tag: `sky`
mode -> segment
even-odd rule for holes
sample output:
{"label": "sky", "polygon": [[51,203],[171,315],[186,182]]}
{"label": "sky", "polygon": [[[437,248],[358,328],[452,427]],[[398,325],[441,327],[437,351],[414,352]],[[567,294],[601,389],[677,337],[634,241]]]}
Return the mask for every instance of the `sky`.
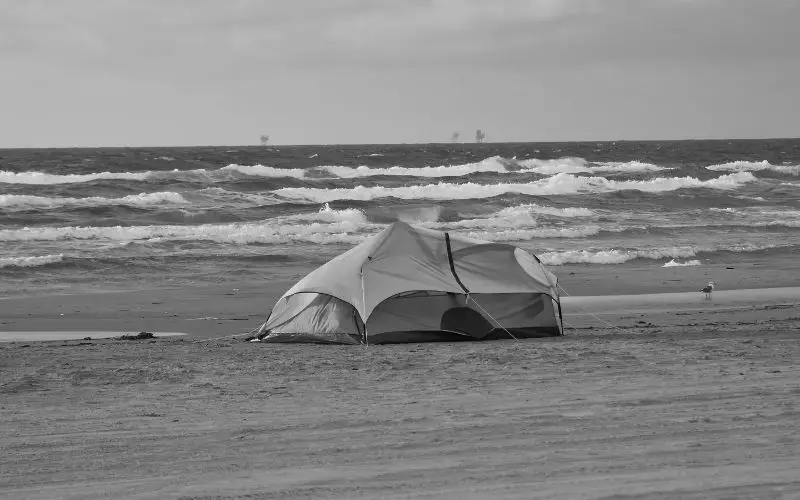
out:
{"label": "sky", "polygon": [[800,0],[84,0],[0,0],[0,147],[227,145],[258,144],[260,134],[269,134],[271,144],[447,142],[457,130],[464,141],[474,140],[476,128],[484,130],[488,141],[548,141],[800,137]]}

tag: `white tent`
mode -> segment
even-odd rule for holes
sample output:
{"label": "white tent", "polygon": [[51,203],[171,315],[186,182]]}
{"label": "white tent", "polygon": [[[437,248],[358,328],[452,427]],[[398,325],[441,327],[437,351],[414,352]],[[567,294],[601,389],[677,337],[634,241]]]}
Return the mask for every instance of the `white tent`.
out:
{"label": "white tent", "polygon": [[335,258],[304,277],[277,301],[269,317],[259,330],[258,339],[268,342],[378,343],[556,336],[562,334],[557,279],[535,256],[515,246],[477,240],[396,222],[374,236]]}

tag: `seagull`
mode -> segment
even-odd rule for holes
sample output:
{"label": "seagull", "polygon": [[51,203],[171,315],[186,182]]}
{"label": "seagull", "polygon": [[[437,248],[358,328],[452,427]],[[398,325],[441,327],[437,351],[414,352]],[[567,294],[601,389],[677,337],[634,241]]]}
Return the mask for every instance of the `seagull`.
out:
{"label": "seagull", "polygon": [[714,288],[716,284],[714,281],[709,281],[700,291],[704,293],[705,295],[705,299],[711,299],[711,295]]}

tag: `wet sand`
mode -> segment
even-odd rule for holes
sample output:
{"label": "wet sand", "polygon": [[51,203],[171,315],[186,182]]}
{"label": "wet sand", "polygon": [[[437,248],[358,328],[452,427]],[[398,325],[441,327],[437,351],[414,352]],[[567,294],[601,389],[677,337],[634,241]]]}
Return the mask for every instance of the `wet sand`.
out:
{"label": "wet sand", "polygon": [[[134,333],[141,331],[186,333],[195,338],[212,338],[246,333],[257,327],[267,316],[273,304],[295,282],[291,281],[253,281],[168,289],[144,290],[99,290],[94,293],[81,293],[0,298],[0,342],[5,332],[85,331],[89,337],[94,332]],[[578,317],[567,321],[571,324],[590,325],[597,320],[590,317],[586,320],[584,312],[606,312],[609,308],[601,302],[573,301],[570,296],[610,296],[684,293],[681,307],[719,310],[725,305],[725,296],[733,290],[776,288],[785,289],[800,286],[800,262],[781,261],[766,265],[707,266],[679,268],[643,267],[628,266],[613,271],[578,265],[553,268],[562,287],[566,314]],[[699,289],[711,278],[719,283],[719,290],[713,293],[713,301],[704,301]],[[773,303],[768,297],[743,298],[757,305]],[[624,317],[627,304],[634,305],[630,298],[618,305],[617,312]],[[663,310],[670,313],[672,306],[665,303]]]}
{"label": "wet sand", "polygon": [[[191,335],[139,341],[89,340],[0,342],[0,498],[53,499],[145,498],[244,499],[299,498],[496,498],[661,499],[800,498],[800,377],[800,288],[792,288],[792,279],[748,278],[741,290],[717,290],[709,301],[695,290],[698,270],[653,273],[644,281],[640,272],[619,278],[586,273],[580,278],[558,270],[565,288],[575,297],[563,300],[568,336],[548,339],[360,347],[257,344],[215,337],[246,332],[257,326],[288,283],[222,285],[188,290],[135,291],[1,299],[0,332],[68,331],[185,332]],[[613,294],[591,293],[612,279],[617,280]]]}

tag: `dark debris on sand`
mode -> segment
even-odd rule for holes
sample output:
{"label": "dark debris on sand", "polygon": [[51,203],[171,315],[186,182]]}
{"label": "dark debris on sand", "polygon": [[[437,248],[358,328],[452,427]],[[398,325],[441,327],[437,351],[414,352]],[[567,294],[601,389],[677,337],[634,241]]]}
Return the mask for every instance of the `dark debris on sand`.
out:
{"label": "dark debris on sand", "polygon": [[117,340],[146,340],[155,338],[154,333],[142,331],[137,334],[133,335],[123,335],[117,338]]}

